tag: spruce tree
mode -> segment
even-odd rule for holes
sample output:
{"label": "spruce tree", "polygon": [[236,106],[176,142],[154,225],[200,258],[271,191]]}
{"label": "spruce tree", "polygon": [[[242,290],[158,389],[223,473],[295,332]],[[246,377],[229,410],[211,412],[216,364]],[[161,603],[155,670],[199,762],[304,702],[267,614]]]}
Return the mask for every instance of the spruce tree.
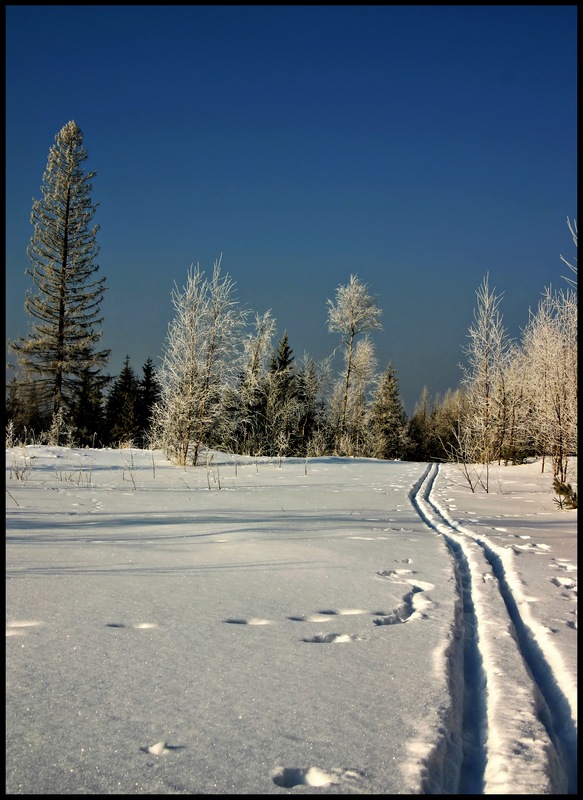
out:
{"label": "spruce tree", "polygon": [[44,398],[52,408],[53,419],[58,419],[69,406],[75,382],[82,379],[87,370],[99,371],[106,365],[110,350],[95,349],[102,335],[100,311],[105,279],[96,277],[99,267],[95,262],[99,249],[95,237],[100,226],[91,224],[97,207],[91,200],[92,182],[95,172],[84,172],[83,165],[89,155],[83,144],[83,134],[75,121],[69,121],[58,133],[50,150],[41,188],[42,199],[33,201],[31,220],[34,230],[27,251],[31,266],[26,271],[32,278],[36,292],[32,289],[27,292],[24,309],[33,319],[28,336],[9,343],[26,373],[34,376]]}
{"label": "spruce tree", "polygon": [[293,454],[297,445],[299,436],[299,419],[301,411],[297,399],[297,377],[295,372],[293,351],[289,344],[287,330],[278,345],[270,360],[267,378],[267,393],[266,424],[268,441],[267,445],[269,454],[274,455],[286,455]]}
{"label": "spruce tree", "polygon": [[372,453],[373,457],[384,459],[402,459],[407,451],[407,417],[399,394],[397,374],[390,362],[380,380],[372,405],[370,421],[372,437]]}
{"label": "spruce tree", "polygon": [[138,412],[137,416],[140,430],[141,444],[145,448],[150,438],[150,429],[152,420],[152,416],[155,405],[160,399],[160,386],[152,359],[148,358],[142,368],[142,377],[139,383]]}
{"label": "spruce tree", "polygon": [[118,445],[135,443],[140,433],[140,415],[138,410],[140,401],[140,384],[130,364],[129,356],[125,356],[124,363],[119,375],[113,385],[106,402],[106,425],[108,433],[109,442]]}
{"label": "spruce tree", "polygon": [[93,370],[85,369],[73,388],[70,404],[70,420],[76,443],[80,446],[94,447],[103,445],[105,434],[105,425],[103,389],[110,378],[96,375]]}

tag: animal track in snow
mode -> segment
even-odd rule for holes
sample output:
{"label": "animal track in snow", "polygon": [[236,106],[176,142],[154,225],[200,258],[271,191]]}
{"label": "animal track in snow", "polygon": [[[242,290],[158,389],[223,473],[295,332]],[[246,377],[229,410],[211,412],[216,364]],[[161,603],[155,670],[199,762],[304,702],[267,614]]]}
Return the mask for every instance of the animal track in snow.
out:
{"label": "animal track in snow", "polygon": [[224,620],[225,623],[232,624],[246,625],[259,626],[271,624],[271,620],[260,618],[254,617],[249,618],[228,618]]}
{"label": "animal track in snow", "polygon": [[315,767],[302,768],[290,767],[276,767],[271,774],[272,781],[278,786],[287,789],[300,785],[316,787],[324,787],[348,782],[354,784],[367,776],[364,772],[354,769],[333,768],[326,770]]}

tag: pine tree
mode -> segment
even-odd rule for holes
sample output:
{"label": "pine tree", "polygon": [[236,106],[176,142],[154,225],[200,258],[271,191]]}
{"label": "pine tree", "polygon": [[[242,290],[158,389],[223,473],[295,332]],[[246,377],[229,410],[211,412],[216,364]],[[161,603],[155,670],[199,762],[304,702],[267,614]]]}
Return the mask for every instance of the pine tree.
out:
{"label": "pine tree", "polygon": [[140,433],[139,405],[140,401],[140,384],[130,364],[129,356],[125,357],[122,369],[111,390],[106,402],[106,424],[109,442],[113,444],[121,445],[131,443],[135,443]]}
{"label": "pine tree", "polygon": [[105,413],[103,391],[110,378],[98,375],[95,371],[85,369],[72,389],[70,421],[75,434],[75,440],[79,446],[102,446],[105,435]]}
{"label": "pine tree", "polygon": [[407,417],[399,394],[397,374],[390,362],[381,378],[372,404],[370,421],[372,444],[372,456],[381,459],[402,459],[406,452],[408,443],[407,430]]}
{"label": "pine tree", "polygon": [[289,345],[287,330],[283,336],[270,360],[267,385],[266,421],[268,444],[268,455],[288,455],[294,451],[297,444],[299,425],[300,409],[297,399],[297,387],[293,351]]}
{"label": "pine tree", "polygon": [[325,404],[321,396],[321,377],[312,358],[304,355],[304,362],[297,374],[297,399],[300,410],[298,425],[298,439],[296,456],[306,456],[314,454],[321,455],[331,446],[331,438],[327,429],[325,415]]}
{"label": "pine tree", "polygon": [[88,155],[83,143],[83,134],[75,122],[70,120],[59,132],[50,151],[41,189],[43,199],[33,201],[31,220],[34,230],[27,251],[31,266],[26,272],[31,276],[36,290],[27,291],[25,310],[34,319],[28,336],[9,343],[25,371],[35,376],[43,397],[51,404],[53,417],[57,418],[70,403],[73,384],[88,370],[99,370],[106,365],[110,350],[95,350],[101,336],[99,310],[103,295],[105,279],[95,276],[99,268],[95,262],[99,249],[95,239],[99,225],[90,226],[97,206],[91,202],[92,180],[96,172],[85,173],[83,167]]}
{"label": "pine tree", "polygon": [[151,420],[154,407],[160,399],[161,393],[160,386],[152,359],[148,358],[142,368],[142,377],[139,383],[138,422],[140,430],[141,443],[144,448],[150,440],[150,434]]}
{"label": "pine tree", "polygon": [[40,441],[43,433],[49,429],[51,422],[51,411],[41,399],[38,385],[34,381],[25,379],[18,380],[15,376],[9,383],[6,399],[6,421],[11,424],[13,435],[19,442],[30,444]]}

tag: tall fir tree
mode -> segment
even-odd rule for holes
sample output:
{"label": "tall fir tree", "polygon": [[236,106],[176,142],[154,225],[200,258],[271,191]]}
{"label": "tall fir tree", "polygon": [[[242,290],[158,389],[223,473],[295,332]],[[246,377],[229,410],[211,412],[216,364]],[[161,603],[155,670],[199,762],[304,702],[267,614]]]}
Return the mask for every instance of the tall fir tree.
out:
{"label": "tall fir tree", "polygon": [[34,230],[27,251],[31,266],[26,271],[32,278],[36,292],[32,289],[27,292],[24,309],[33,319],[28,336],[9,343],[26,374],[34,377],[43,397],[50,403],[54,420],[60,418],[69,407],[75,382],[86,377],[88,370],[97,372],[106,365],[110,350],[96,350],[102,336],[100,306],[105,288],[105,278],[96,276],[99,268],[95,261],[99,250],[95,237],[100,226],[91,224],[97,207],[91,200],[92,180],[96,173],[84,171],[83,165],[88,156],[81,129],[71,120],[58,133],[50,150],[41,188],[42,199],[33,201],[31,220]]}
{"label": "tall fir tree", "polygon": [[140,383],[131,366],[129,356],[125,357],[123,366],[109,393],[106,404],[106,426],[108,434],[108,439],[111,444],[120,445],[131,443],[135,445],[140,433],[140,416],[139,412],[140,396]]}
{"label": "tall fir tree", "polygon": [[289,344],[287,331],[286,330],[270,360],[267,379],[266,429],[268,441],[267,445],[269,454],[274,455],[290,454],[295,452],[298,438],[300,409],[297,400],[297,377],[295,372],[293,351]]}
{"label": "tall fir tree", "polygon": [[73,388],[70,404],[70,421],[76,443],[80,446],[94,447],[103,445],[105,434],[105,415],[103,391],[110,378],[97,375],[93,370],[85,369]]}
{"label": "tall fir tree", "polygon": [[407,417],[399,394],[397,374],[395,369],[389,363],[379,382],[372,405],[370,419],[372,451],[371,456],[382,459],[400,459],[404,457],[407,451]]}
{"label": "tall fir tree", "polygon": [[142,368],[142,377],[139,381],[139,391],[137,415],[140,432],[141,446],[146,447],[150,440],[150,429],[152,421],[152,416],[155,405],[160,399],[161,391],[155,368],[152,359],[148,358]]}

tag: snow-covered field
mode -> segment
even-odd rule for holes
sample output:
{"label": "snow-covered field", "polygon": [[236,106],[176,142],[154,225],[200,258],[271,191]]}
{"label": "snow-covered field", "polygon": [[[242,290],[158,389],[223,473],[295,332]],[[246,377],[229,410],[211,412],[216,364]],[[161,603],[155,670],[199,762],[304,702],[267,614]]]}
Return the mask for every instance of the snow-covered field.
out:
{"label": "snow-covered field", "polygon": [[576,789],[577,562],[576,511],[555,508],[549,471],[541,475],[540,463],[490,469],[490,493],[472,494],[457,467],[357,459],[254,459],[211,452],[204,466],[174,467],[158,451],[65,449],[37,446],[6,449],[6,791],[10,794],[209,794],[574,793]]}

